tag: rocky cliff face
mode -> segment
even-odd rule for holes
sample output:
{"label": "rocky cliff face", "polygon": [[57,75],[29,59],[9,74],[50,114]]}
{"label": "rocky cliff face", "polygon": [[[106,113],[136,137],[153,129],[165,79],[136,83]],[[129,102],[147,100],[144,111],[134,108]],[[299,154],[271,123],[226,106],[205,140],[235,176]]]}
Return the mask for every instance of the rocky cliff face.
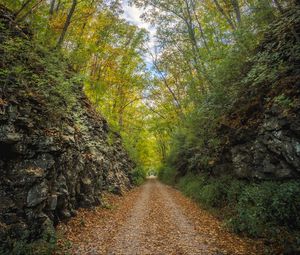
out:
{"label": "rocky cliff face", "polygon": [[[53,226],[60,220],[68,218],[76,214],[76,208],[101,205],[101,193],[105,190],[120,193],[131,186],[130,172],[134,166],[124,149],[119,135],[111,131],[105,119],[96,113],[83,93],[80,85],[72,84],[73,102],[70,110],[68,109],[64,98],[56,94],[54,107],[51,94],[43,94],[47,88],[54,86],[50,79],[43,92],[25,80],[14,76],[13,71],[9,73],[2,70],[14,70],[14,66],[19,64],[14,61],[6,61],[5,54],[7,49],[6,42],[22,37],[27,32],[13,23],[9,12],[1,9],[1,45],[0,49],[3,60],[1,64],[0,107],[0,242],[6,251],[12,243],[7,241],[16,239],[33,240],[43,237],[50,238],[53,231]],[[38,63],[40,69],[32,66],[28,81],[48,74],[43,69],[42,63]],[[21,56],[22,52],[15,48],[16,56]]]}
{"label": "rocky cliff face", "polygon": [[300,29],[299,8],[286,13],[279,22],[275,23],[258,50],[256,57],[251,65],[248,75],[249,82],[245,83],[246,87],[240,94],[239,99],[234,105],[229,114],[221,121],[218,133],[222,141],[222,147],[214,168],[214,172],[232,171],[239,177],[245,178],[272,179],[298,178],[300,174],[300,59],[299,37]]}
{"label": "rocky cliff face", "polygon": [[263,116],[258,127],[254,128],[250,126],[245,126],[237,128],[223,126],[223,130],[226,130],[230,148],[226,146],[223,149],[221,158],[226,167],[232,169],[238,177],[245,178],[272,179],[276,179],[299,178],[300,174],[300,109],[299,105],[290,112],[285,112],[278,105],[274,105],[262,112]]}

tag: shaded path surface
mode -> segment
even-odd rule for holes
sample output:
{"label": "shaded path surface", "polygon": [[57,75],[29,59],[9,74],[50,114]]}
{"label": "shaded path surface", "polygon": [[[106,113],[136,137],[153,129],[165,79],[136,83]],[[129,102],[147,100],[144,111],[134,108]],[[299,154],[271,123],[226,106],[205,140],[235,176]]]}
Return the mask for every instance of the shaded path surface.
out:
{"label": "shaded path surface", "polygon": [[207,246],[200,235],[195,231],[194,227],[183,214],[179,206],[175,204],[167,188],[156,180],[150,180],[144,185],[138,200],[133,208],[128,220],[119,233],[114,239],[113,246],[109,254],[122,254],[126,255],[141,254],[204,254],[207,250]]}
{"label": "shaded path surface", "polygon": [[[116,201],[117,207],[109,212],[103,212],[104,208],[97,211],[80,212],[76,219],[68,225],[62,227],[66,232],[66,236],[73,244],[71,254],[86,254],[95,255],[99,254],[122,255],[142,255],[187,254],[191,255],[204,254],[262,254],[262,244],[248,240],[242,239],[232,234],[228,233],[221,227],[221,223],[207,212],[201,209],[191,201],[183,196],[176,190],[165,185],[154,179],[150,179],[142,186],[128,193],[123,200]],[[89,220],[83,227],[79,226],[80,222],[79,217],[83,220]],[[72,231],[78,231],[77,235],[71,235]]]}

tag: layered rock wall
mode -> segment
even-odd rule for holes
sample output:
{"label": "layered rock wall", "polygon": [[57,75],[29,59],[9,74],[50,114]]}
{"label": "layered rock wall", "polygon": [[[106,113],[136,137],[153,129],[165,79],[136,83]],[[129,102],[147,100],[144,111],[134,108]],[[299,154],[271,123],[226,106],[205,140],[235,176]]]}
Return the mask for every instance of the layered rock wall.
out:
{"label": "layered rock wall", "polygon": [[[82,91],[82,87],[74,82],[72,91],[75,101],[69,110],[63,97],[56,96],[56,102],[65,112],[52,107],[51,96],[47,97],[26,82],[22,83],[13,77],[4,83],[1,75],[0,94],[0,242],[6,252],[9,248],[9,240],[35,240],[52,234],[54,225],[59,221],[75,215],[77,208],[101,205],[101,193],[105,190],[119,193],[131,187],[130,173],[134,165],[123,148],[121,139],[118,134],[111,131],[105,119],[95,111]],[[1,9],[1,23],[7,25],[6,31],[13,31],[12,35],[1,36],[1,53],[3,54],[4,41],[13,36],[21,36],[24,32],[10,21],[9,12]],[[1,69],[10,69],[14,63],[6,63],[2,60]],[[36,75],[42,75],[37,70]],[[48,86],[52,86],[50,79]]]}
{"label": "layered rock wall", "polygon": [[232,172],[241,178],[269,180],[291,179],[300,177],[300,59],[300,43],[299,39],[300,29],[300,9],[298,5],[293,10],[288,10],[272,25],[259,46],[255,55],[246,68],[245,79],[240,82],[243,86],[233,106],[221,120],[217,133],[221,143],[220,149],[215,161],[216,164],[212,167],[214,172]]}
{"label": "layered rock wall", "polygon": [[258,127],[252,129],[251,127],[230,128],[227,126],[223,126],[222,130],[226,130],[228,140],[229,144],[224,147],[220,157],[222,163],[217,170],[225,166],[229,171],[233,171],[238,177],[243,178],[269,179],[276,180],[284,179],[299,178],[300,174],[300,106],[294,108],[292,112],[285,112],[279,107],[275,105],[264,112],[260,123]]}

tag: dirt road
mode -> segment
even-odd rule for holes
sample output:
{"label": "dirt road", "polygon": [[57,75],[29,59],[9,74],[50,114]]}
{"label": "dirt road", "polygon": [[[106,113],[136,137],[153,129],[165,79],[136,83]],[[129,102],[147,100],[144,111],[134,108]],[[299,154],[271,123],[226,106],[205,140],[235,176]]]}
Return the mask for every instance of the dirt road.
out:
{"label": "dirt road", "polygon": [[71,254],[85,254],[94,255],[98,254],[123,255],[144,255],[151,254],[155,255],[174,254],[187,254],[191,255],[204,254],[262,254],[262,247],[261,243],[255,242],[238,237],[225,231],[220,222],[206,211],[201,209],[191,201],[183,196],[180,192],[161,183],[157,179],[152,179],[147,181],[144,185],[130,192],[122,199],[115,201],[116,207],[110,210],[100,209],[93,211],[81,211],[78,216],[67,225],[61,226],[61,229],[65,230],[67,239],[73,243],[71,250]]}

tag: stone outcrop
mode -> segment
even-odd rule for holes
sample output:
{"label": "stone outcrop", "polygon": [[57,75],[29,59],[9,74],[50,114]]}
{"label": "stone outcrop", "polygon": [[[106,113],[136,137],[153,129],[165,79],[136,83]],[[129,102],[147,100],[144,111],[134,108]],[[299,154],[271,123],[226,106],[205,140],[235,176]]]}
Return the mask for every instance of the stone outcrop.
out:
{"label": "stone outcrop", "polygon": [[[279,22],[275,23],[266,36],[258,51],[257,56],[251,64],[250,70],[255,72],[256,80],[262,79],[253,86],[253,79],[248,82],[230,111],[220,122],[218,132],[222,145],[213,168],[213,172],[234,172],[238,177],[251,179],[276,180],[300,177],[300,62],[299,39],[300,29],[299,8],[295,8],[284,15]],[[262,75],[259,71],[263,66],[267,72]]]}
{"label": "stone outcrop", "polygon": [[[123,148],[121,138],[118,134],[111,131],[105,119],[95,111],[84,94],[80,85],[73,84],[75,102],[70,109],[58,114],[55,108],[51,108],[50,98],[41,96],[27,84],[22,84],[18,82],[10,82],[7,86],[1,79],[0,90],[0,241],[1,245],[9,245],[8,240],[33,240],[50,235],[53,231],[53,226],[59,221],[75,215],[77,208],[101,205],[101,193],[106,190],[118,193],[131,187],[130,173],[134,165]],[[1,20],[3,24],[9,24],[9,12],[4,14],[2,9]],[[12,25],[9,29],[19,36],[19,29]],[[65,103],[63,98],[59,98],[57,104],[64,107]]]}
{"label": "stone outcrop", "polygon": [[223,126],[223,130],[227,130],[227,136],[230,146],[226,145],[223,149],[222,161],[227,163],[227,168],[234,171],[237,176],[241,178],[274,179],[298,178],[300,174],[300,107],[294,108],[293,112],[283,112],[281,108],[275,105],[264,112],[260,125],[256,128],[246,127],[228,129],[228,126]]}

